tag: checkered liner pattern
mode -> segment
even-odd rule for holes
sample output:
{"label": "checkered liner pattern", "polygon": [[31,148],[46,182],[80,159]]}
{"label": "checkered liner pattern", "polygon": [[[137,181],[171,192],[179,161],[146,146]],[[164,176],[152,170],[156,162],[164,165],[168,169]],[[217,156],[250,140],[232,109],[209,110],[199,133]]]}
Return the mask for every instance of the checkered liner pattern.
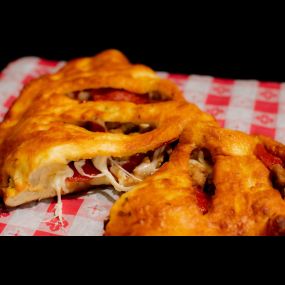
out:
{"label": "checkered liner pattern", "polygon": [[[196,104],[203,110],[215,116],[222,126],[252,134],[264,134],[285,143],[285,83],[261,82],[254,80],[238,80],[220,79],[207,76],[172,74],[164,72],[157,72],[161,77],[173,80],[183,91],[187,100]],[[4,205],[0,205],[0,235],[15,236],[19,235],[32,236],[65,235],[69,236],[80,235],[95,235],[99,236],[103,234],[104,222],[114,201],[119,197],[112,189],[101,189],[78,194],[69,195],[63,198],[63,224],[58,223],[58,218],[54,218],[54,207],[56,203],[56,199],[50,199],[21,206],[15,209],[6,209]],[[65,63],[44,60],[36,57],[25,57],[9,64],[5,70],[0,73],[0,120],[2,120],[8,109],[19,94],[22,87],[32,79],[44,74],[52,73],[59,69]]]}

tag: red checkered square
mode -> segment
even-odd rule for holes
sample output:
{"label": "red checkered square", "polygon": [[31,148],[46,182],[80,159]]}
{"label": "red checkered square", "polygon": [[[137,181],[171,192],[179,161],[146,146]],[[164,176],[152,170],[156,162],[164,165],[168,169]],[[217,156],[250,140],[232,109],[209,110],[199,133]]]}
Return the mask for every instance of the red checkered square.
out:
{"label": "red checkered square", "polygon": [[279,83],[265,82],[260,82],[259,85],[257,95],[257,100],[273,102],[278,102],[281,86]]}
{"label": "red checkered square", "polygon": [[181,88],[183,88],[185,84],[189,78],[189,75],[179,74],[168,74],[167,78],[174,82],[175,83]]}
{"label": "red checkered square", "polygon": [[275,113],[274,114],[278,112],[278,103],[276,103],[261,101],[257,100],[255,103],[254,109],[255,111],[259,111],[271,113]]}
{"label": "red checkered square", "polygon": [[42,66],[53,68],[57,66],[58,64],[58,62],[56,61],[52,61],[44,59],[39,59],[38,64]]}
{"label": "red checkered square", "polygon": [[184,81],[189,79],[190,76],[189,75],[181,74],[168,74],[168,79],[170,79],[174,81],[179,81],[177,82],[182,81],[184,82]]}
{"label": "red checkered square", "polygon": [[231,96],[232,89],[234,85],[233,86],[234,81],[225,79],[224,80],[220,79],[213,79],[212,84],[212,86],[209,92],[211,94],[218,96],[224,96],[228,97]]}
{"label": "red checkered square", "polygon": [[269,89],[279,89],[281,88],[281,84],[276,82],[259,82],[259,87]]}
{"label": "red checkered square", "polygon": [[233,85],[235,82],[236,81],[232,79],[218,78],[214,78],[213,81],[214,84],[229,85]]}
{"label": "red checkered square", "polygon": [[264,135],[274,138],[275,134],[275,130],[274,128],[270,128],[266,127],[253,124],[251,125],[250,134],[260,135]]}
{"label": "red checkered square", "polygon": [[230,97],[220,96],[209,94],[206,100],[206,104],[219,105],[221,105],[228,106],[230,102]]}
{"label": "red checkered square", "polygon": [[0,223],[0,233],[2,233],[7,224],[3,223]]}
{"label": "red checkered square", "polygon": [[[76,215],[80,207],[83,202],[83,199],[76,198],[72,197],[63,197],[62,200],[62,212],[63,214],[72,215]],[[50,205],[47,211],[48,212],[54,212],[54,208],[56,204],[56,201],[53,201]]]}

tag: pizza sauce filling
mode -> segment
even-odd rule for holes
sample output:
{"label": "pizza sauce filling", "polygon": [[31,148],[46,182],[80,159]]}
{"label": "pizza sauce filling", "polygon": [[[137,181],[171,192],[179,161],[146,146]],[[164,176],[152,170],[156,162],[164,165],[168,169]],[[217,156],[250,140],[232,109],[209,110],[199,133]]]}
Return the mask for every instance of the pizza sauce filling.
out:
{"label": "pizza sauce filling", "polygon": [[69,162],[68,166],[73,172],[73,176],[65,178],[67,183],[84,183],[87,185],[111,185],[118,191],[129,191],[132,187],[157,171],[164,163],[168,161],[174,146],[173,141],[172,143],[168,143],[152,151],[145,153],[140,153],[127,157],[122,157],[100,156],[90,159]]}
{"label": "pizza sauce filling", "polygon": [[282,159],[275,155],[271,153],[266,149],[264,145],[260,144],[259,143],[256,147],[256,155],[270,171],[270,176],[272,183],[273,187],[279,191],[283,199],[285,198],[285,164],[282,160]]}
{"label": "pizza sauce filling", "polygon": [[127,102],[131,102],[137,104],[144,104],[155,103],[163,101],[167,101],[171,99],[165,95],[160,93],[156,91],[148,93],[142,94],[136,93],[121,89],[107,88],[101,88],[97,89],[88,89],[77,91],[67,94],[67,96],[73,99],[77,100],[81,102],[92,101],[106,101]]}
{"label": "pizza sauce filling", "polygon": [[192,179],[192,183],[196,190],[196,198],[197,204],[200,210],[203,215],[207,213],[211,205],[212,196],[215,194],[215,186],[213,182],[213,165],[214,165],[211,154],[209,150],[205,148],[195,148],[191,153],[189,161],[190,175]]}

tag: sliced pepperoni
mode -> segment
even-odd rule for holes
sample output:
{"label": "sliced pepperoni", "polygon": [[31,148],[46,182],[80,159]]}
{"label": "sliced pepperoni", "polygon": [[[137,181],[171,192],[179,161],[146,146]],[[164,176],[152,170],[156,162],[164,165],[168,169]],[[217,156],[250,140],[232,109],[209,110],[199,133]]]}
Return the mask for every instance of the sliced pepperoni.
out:
{"label": "sliced pepperoni", "polygon": [[[72,169],[74,173],[72,177],[68,177],[66,180],[69,182],[86,182],[91,180],[93,178],[89,178],[91,177],[81,175],[76,169],[74,165],[74,162],[71,162],[68,164],[71,169]],[[82,167],[83,170],[86,174],[95,176],[96,175],[100,173],[100,171],[94,167],[94,166],[91,160],[89,159],[87,160],[86,160],[84,165]]]}
{"label": "sliced pepperoni", "polygon": [[146,156],[147,155],[143,153],[139,153],[134,155],[129,158],[128,162],[124,163],[122,166],[125,170],[131,173],[143,160]]}
{"label": "sliced pepperoni", "polygon": [[261,144],[258,144],[256,147],[256,154],[258,158],[262,161],[267,168],[272,169],[273,165],[279,164],[279,165],[283,166],[283,161],[278,157],[273,155],[267,151],[265,147]]}
{"label": "sliced pepperoni", "polygon": [[105,128],[99,124],[91,121],[87,121],[83,126],[83,128],[84,128],[90,131],[95,132],[105,132]]}
{"label": "sliced pepperoni", "polygon": [[124,90],[118,90],[110,88],[107,88],[103,89],[95,89],[91,91],[91,96],[94,102],[95,101],[118,101],[131,102],[137,104],[144,104],[151,103],[151,101],[148,95],[149,94],[138,94]]}
{"label": "sliced pepperoni", "polygon": [[196,198],[197,204],[200,210],[203,215],[207,213],[208,213],[210,202],[210,197],[199,187],[197,187],[196,192]]}

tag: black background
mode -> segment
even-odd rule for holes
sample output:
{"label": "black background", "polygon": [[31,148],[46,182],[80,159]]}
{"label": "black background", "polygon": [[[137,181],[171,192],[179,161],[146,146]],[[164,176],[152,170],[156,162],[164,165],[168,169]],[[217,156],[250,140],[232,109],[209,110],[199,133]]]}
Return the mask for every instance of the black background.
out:
{"label": "black background", "polygon": [[[273,20],[269,18],[270,12],[267,6],[265,14],[260,14],[257,6],[250,12],[248,6],[242,6],[242,11],[235,14],[232,11],[238,11],[235,6],[229,7],[228,11],[220,10],[219,12],[209,9],[189,7],[172,2],[172,6],[165,3],[157,8],[146,2],[134,3],[126,9],[107,3],[107,7],[95,6],[75,6],[71,13],[70,4],[62,9],[52,6],[51,12],[47,12],[47,6],[43,6],[39,11],[10,16],[1,24],[0,61],[0,69],[4,68],[7,63],[20,57],[33,55],[53,60],[68,60],[76,57],[91,56],[105,49],[116,48],[124,52],[132,62],[144,63],[156,70],[176,73],[212,75],[219,77],[243,79],[255,79],[273,81],[285,81],[285,45],[283,39],[282,20],[274,11]],[[166,13],[165,6],[168,8]]]}
{"label": "black background", "polygon": [[117,48],[126,54],[132,62],[136,62],[143,63],[150,66],[157,71],[166,71],[176,73],[213,75],[218,77],[268,80],[275,81],[285,81],[285,61],[283,56],[283,52],[276,50],[272,54],[272,50],[268,50],[269,53],[252,50],[249,46],[247,51],[237,49],[237,47],[230,47],[226,41],[220,42],[219,46],[210,46],[210,43],[204,43],[194,40],[193,43],[180,43],[176,46],[168,44],[164,39],[154,45],[135,44],[129,40],[125,40],[123,44],[118,41],[111,43],[105,42],[105,43],[94,41],[82,46],[74,44],[69,45],[68,43],[55,46],[49,44],[43,45],[32,42],[26,45],[20,46],[8,47],[2,46],[1,51],[0,65],[1,69],[9,62],[23,56],[39,56],[47,59],[56,60],[68,60],[76,57],[87,56],[91,56],[105,49],[112,48]]}

